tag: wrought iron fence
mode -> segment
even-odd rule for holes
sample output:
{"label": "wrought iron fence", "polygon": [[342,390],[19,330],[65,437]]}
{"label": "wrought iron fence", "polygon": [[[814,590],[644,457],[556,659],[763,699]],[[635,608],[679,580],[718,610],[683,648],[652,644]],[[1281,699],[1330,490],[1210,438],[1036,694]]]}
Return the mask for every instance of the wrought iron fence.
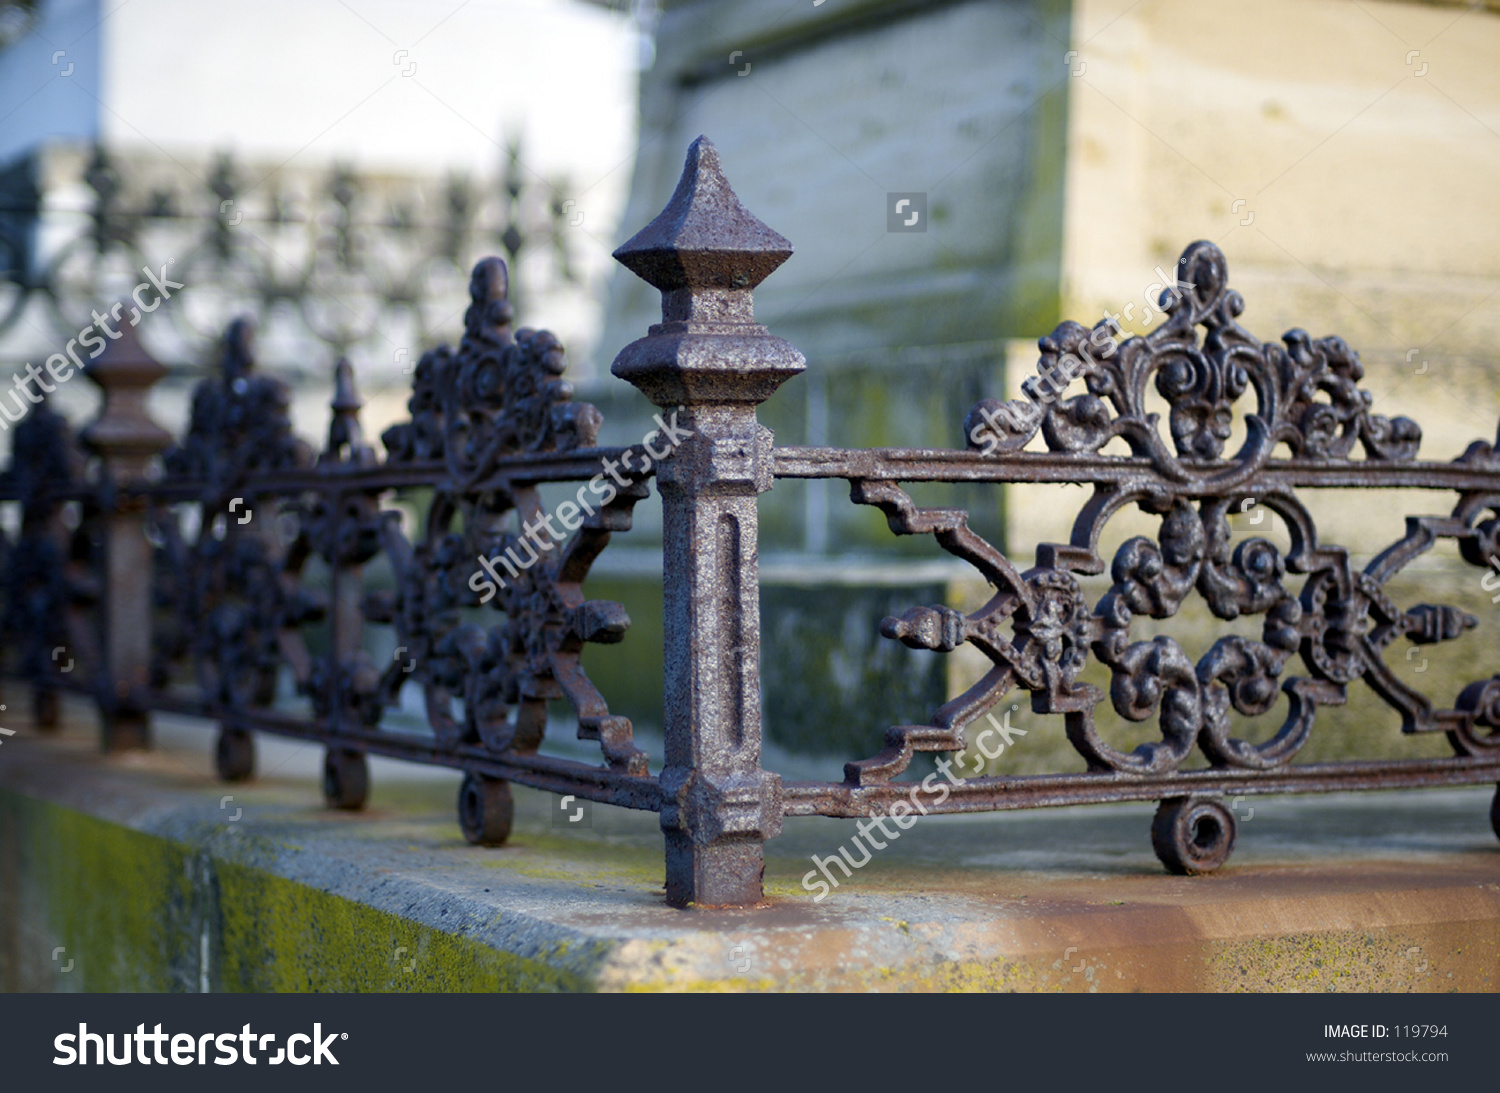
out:
{"label": "wrought iron fence", "polygon": [[[424,354],[413,378],[409,420],[384,433],[384,459],[363,439],[350,367],[337,366],[328,439],[317,454],[291,433],[284,385],[255,371],[249,325],[231,326],[218,375],[199,384],[187,434],[176,442],[146,417],[143,397],[162,372],[123,331],[88,372],[105,391],[102,414],[76,439],[44,402],[19,424],[2,495],[23,507],[21,534],[6,549],[8,670],[31,681],[41,721],[55,720],[57,693],[78,690],[100,704],[108,747],[145,745],[149,711],[174,711],[218,721],[217,772],[230,781],[251,776],[255,730],[314,740],[326,746],[324,792],[330,806],[356,809],[366,797],[368,753],[462,768],[459,820],[470,842],[501,843],[512,826],[511,782],[661,814],[671,904],[750,905],[762,899],[763,846],[789,815],[900,816],[1159,799],[1151,840],[1168,869],[1191,874],[1216,869],[1234,848],[1236,819],[1218,797],[1500,781],[1500,675],[1471,683],[1445,707],[1401,682],[1383,660],[1390,645],[1457,640],[1477,622],[1455,606],[1395,604],[1383,586],[1440,539],[1454,540],[1467,564],[1500,570],[1500,451],[1480,441],[1453,463],[1419,461],[1416,423],[1371,413],[1358,356],[1340,340],[1290,331],[1279,345],[1259,342],[1235,322],[1243,307],[1216,246],[1189,246],[1157,331],[1120,341],[1118,328],[1064,323],[1047,339],[1023,400],[979,403],[964,424],[968,450],[777,448],[755,409],[806,367],[797,350],[753,321],[752,290],[792,253],[790,244],[747,212],[724,180],[713,145],[699,138],[666,210],[615,255],[663,294],[663,321],[619,354],[612,369],[662,408],[658,431],[630,448],[598,448],[599,412],[570,398],[561,347],[549,333],[513,328],[505,264],[490,258],[474,268],[463,342]],[[976,612],[921,605],[881,624],[884,636],[929,651],[975,645],[991,664],[985,676],[922,723],[890,727],[877,754],[848,763],[843,782],[786,781],[761,766],[756,498],[779,478],[845,479],[853,503],[878,507],[896,535],[924,535],[977,569],[994,591]],[[585,645],[623,640],[630,622],[619,605],[585,598],[589,566],[630,521],[653,477],[664,503],[665,740],[659,773],[582,669]],[[1091,488],[1067,543],[1043,543],[1024,569],[970,529],[964,509],[919,508],[904,486],[928,482],[1080,484]],[[902,778],[918,753],[963,750],[968,728],[1016,690],[1040,713],[1061,715],[1086,772],[1036,776]],[[1346,548],[1323,543],[1300,489],[1417,487],[1458,493],[1451,514],[1409,516],[1406,535],[1356,570]],[[1362,680],[1400,716],[1403,734],[1446,733],[1452,757],[1293,764],[1323,709]],[[1261,638],[1226,635],[1195,663],[1171,636],[1136,640],[1135,621],[1171,619],[1195,591],[1218,619],[1262,618]],[[1080,678],[1091,656],[1110,672],[1109,705],[1126,722],[1158,718],[1161,738],[1125,753],[1104,740],[1095,718],[1106,692]],[[597,764],[541,754],[549,701],[571,706],[579,737],[599,743]],[[1132,506],[1161,521],[1158,538],[1132,537],[1106,562],[1098,547],[1109,520]],[[1287,552],[1260,536],[1234,541],[1228,515],[1254,505],[1277,514],[1290,534]],[[391,728],[385,720],[408,681],[422,689],[429,732]],[[1237,720],[1271,712],[1285,694],[1285,723],[1262,744],[1235,736]],[[391,664],[374,663],[361,640],[374,626],[392,630],[399,645]],[[416,527],[385,501],[399,490],[425,499]],[[307,708],[297,712],[276,693],[285,666]],[[577,483],[571,499],[545,510],[540,488]],[[1079,579],[1109,573],[1109,590],[1090,604]],[[1146,400],[1152,387],[1169,408],[1166,439]],[[1244,442],[1224,454],[1242,413]],[[1207,766],[1183,769],[1196,748]],[[1129,454],[1103,453],[1118,437]]]}
{"label": "wrought iron fence", "polygon": [[102,145],[52,156],[39,152],[0,170],[0,339],[13,331],[35,301],[62,336],[88,323],[102,291],[128,291],[149,255],[174,256],[170,274],[185,285],[185,305],[169,309],[175,340],[194,350],[215,340],[229,314],[249,315],[259,324],[278,322],[287,338],[341,355],[357,348],[389,357],[389,347],[429,343],[435,327],[446,326],[453,300],[433,295],[450,285],[461,291],[464,261],[498,243],[514,267],[519,254],[547,251],[551,279],[558,284],[581,281],[568,226],[577,219],[565,180],[543,180],[523,167],[519,138],[510,138],[501,175],[488,185],[454,173],[444,181],[357,175],[349,166],[336,165],[323,177],[289,176],[286,166],[259,171],[222,153],[198,175],[176,160],[125,155]]}

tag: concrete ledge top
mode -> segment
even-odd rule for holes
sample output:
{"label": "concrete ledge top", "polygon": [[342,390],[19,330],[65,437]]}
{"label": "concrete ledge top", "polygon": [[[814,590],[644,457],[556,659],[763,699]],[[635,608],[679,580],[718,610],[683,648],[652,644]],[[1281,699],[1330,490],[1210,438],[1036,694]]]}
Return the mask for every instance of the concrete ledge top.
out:
{"label": "concrete ledge top", "polygon": [[[655,815],[594,806],[583,827],[554,823],[555,798],[518,787],[515,833],[502,849],[465,845],[454,818],[457,773],[374,759],[370,803],[361,814],[324,811],[315,779],[322,752],[312,745],[259,737],[259,780],[226,786],[211,776],[211,727],[159,717],[156,751],[106,757],[97,752],[91,719],[78,709],[62,732],[44,737],[25,727],[0,752],[0,870],[18,870],[7,918],[25,920],[4,942],[7,989],[123,989],[142,981],[171,989],[936,990],[1490,990],[1500,983],[1500,847],[1488,825],[1488,788],[1241,801],[1239,848],[1219,874],[1195,878],[1167,876],[1151,854],[1149,804],[923,819],[819,902],[801,884],[813,854],[826,858],[850,843],[854,822],[795,817],[768,847],[767,908],[741,911],[673,911],[662,902],[662,842]],[[60,979],[46,954],[104,910],[61,914],[61,864],[38,864],[37,804],[133,831],[178,848],[186,865],[184,930],[196,930],[169,979]],[[257,947],[256,969],[238,972],[230,874],[256,907],[244,930]],[[327,919],[345,914],[340,901],[374,913],[353,940],[332,944]],[[108,862],[76,866],[74,902],[107,884]],[[474,980],[461,967],[488,950],[517,974]],[[288,882],[287,892],[322,893],[321,902],[265,898],[263,889]],[[422,966],[455,939],[465,946],[441,968]],[[26,871],[48,870],[48,896]],[[45,853],[72,858],[66,841]],[[212,883],[213,899],[192,892]]]}

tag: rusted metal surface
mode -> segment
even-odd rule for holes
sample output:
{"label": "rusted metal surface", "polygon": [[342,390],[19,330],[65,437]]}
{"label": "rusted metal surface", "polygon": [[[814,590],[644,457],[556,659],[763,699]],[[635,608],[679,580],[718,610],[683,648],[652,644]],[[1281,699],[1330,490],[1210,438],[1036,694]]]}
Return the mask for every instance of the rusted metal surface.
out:
{"label": "rusted metal surface", "polygon": [[1240,796],[1412,788],[1435,785],[1470,785],[1500,782],[1500,761],[1465,757],[1433,759],[1352,761],[1297,765],[1266,771],[1195,770],[1161,775],[1122,776],[1115,771],[964,779],[943,795],[941,778],[925,788],[903,780],[860,786],[847,783],[787,782],[783,788],[787,815],[826,815],[852,818],[886,811],[891,804],[901,800],[920,802],[924,811],[936,815],[1072,805],[1144,801],[1186,795]]}
{"label": "rusted metal surface", "polygon": [[806,366],[801,353],[754,322],[752,291],[791,254],[791,245],[745,210],[722,175],[716,150],[701,136],[689,149],[684,174],[664,212],[616,252],[614,257],[662,292],[662,322],[619,353],[611,369],[664,409],[682,406],[688,436],[658,470],[663,509],[666,666],[662,826],[667,846],[668,902],[713,905],[750,905],[760,900],[764,840],[779,833],[783,808],[778,777],[760,768],[761,721],[757,494],[772,488],[772,434],[756,422],[756,406]]}
{"label": "rusted metal surface", "polygon": [[[1396,605],[1384,591],[1385,583],[1441,538],[1455,539],[1466,562],[1486,569],[1495,563],[1500,479],[1495,446],[1479,441],[1451,465],[1417,461],[1421,432],[1414,421],[1372,414],[1358,357],[1340,340],[1290,331],[1280,346],[1258,342],[1234,321],[1243,307],[1218,248],[1200,241],[1183,252],[1176,286],[1161,295],[1168,320],[1152,334],[1120,341],[1107,320],[1091,330],[1068,322],[1040,341],[1041,359],[1021,401],[982,401],[963,424],[973,452],[793,450],[777,453],[780,476],[846,478],[854,503],[878,506],[895,534],[932,534],[943,549],[972,564],[996,590],[987,604],[967,616],[944,605],[916,607],[881,624],[884,635],[915,648],[950,651],[967,642],[984,653],[992,668],[974,687],[943,706],[926,725],[894,726],[881,753],[847,765],[845,787],[788,786],[795,811],[866,815],[898,795],[866,790],[891,785],[919,751],[957,751],[966,745],[965,729],[1015,690],[1027,692],[1033,712],[1063,715],[1069,740],[1088,764],[1090,775],[971,779],[949,791],[913,795],[937,812],[1158,798],[1168,802],[1152,834],[1159,856],[1173,870],[1199,872],[1217,866],[1234,846],[1234,816],[1194,795],[1394,787],[1494,780],[1500,772],[1500,678],[1476,681],[1444,707],[1402,682],[1382,656],[1397,641],[1425,644],[1458,639],[1478,620],[1450,605]],[[1035,565],[1024,570],[971,530],[964,510],[918,508],[899,483],[968,480],[1081,483],[1094,487],[1066,543],[1038,544]],[[1363,681],[1399,714],[1405,733],[1445,732],[1459,759],[1441,763],[1417,760],[1294,767],[1291,762],[1310,737],[1319,707],[1345,703],[1349,685]],[[1460,500],[1450,515],[1410,516],[1406,534],[1357,571],[1346,548],[1320,542],[1314,519],[1295,489],[1330,486],[1456,488]],[[1263,615],[1262,640],[1225,636],[1194,664],[1171,636],[1132,641],[1134,618],[1170,619],[1194,592],[1220,620]],[[1078,678],[1092,655],[1111,670],[1110,706],[1125,721],[1159,720],[1161,739],[1122,753],[1100,737],[1094,717],[1106,694]],[[1234,542],[1227,516],[1259,505],[1281,516],[1293,540],[1286,556],[1262,536]],[[1159,538],[1132,537],[1107,562],[1097,548],[1108,520],[1131,506],[1161,519]],[[1234,735],[1234,715],[1257,716],[1274,708],[1286,695],[1286,721],[1270,740],[1254,745]],[[1170,447],[1146,401],[1149,385],[1169,404]],[[1095,603],[1088,602],[1077,578],[1108,572],[1113,584]],[[1237,453],[1224,452],[1237,413],[1244,416],[1246,439]],[[1202,751],[1210,771],[1178,772],[1193,751]],[[1128,458],[1097,454],[1116,437],[1127,442]],[[1020,451],[1040,433],[1047,451]]]}
{"label": "rusted metal surface", "polygon": [[[218,374],[198,386],[187,433],[172,446],[144,413],[144,394],[161,370],[132,344],[115,345],[93,370],[106,406],[83,438],[102,459],[90,478],[69,426],[42,404],[20,427],[0,496],[22,503],[22,535],[7,550],[6,670],[30,679],[41,704],[65,688],[91,693],[104,707],[111,745],[143,744],[148,710],[193,714],[219,723],[218,772],[228,781],[251,776],[256,731],[322,742],[330,807],[363,804],[370,753],[463,769],[458,818],[469,841],[493,846],[511,830],[510,782],[661,814],[670,903],[751,906],[762,898],[763,847],[787,815],[884,816],[901,800],[924,813],[957,813],[1119,801],[1161,800],[1151,839],[1165,865],[1184,874],[1215,869],[1234,847],[1235,817],[1217,797],[1500,782],[1500,675],[1436,700],[1411,688],[1385,664],[1389,648],[1462,639],[1477,620],[1451,604],[1396,604],[1384,586],[1442,538],[1481,571],[1500,558],[1500,447],[1479,441],[1452,463],[1421,461],[1416,423],[1372,413],[1358,358],[1341,340],[1289,332],[1279,345],[1258,342],[1235,321],[1243,306],[1212,243],[1190,245],[1162,302],[1168,320],[1144,338],[1065,322],[1046,339],[1024,400],[980,402],[963,425],[971,450],[775,448],[755,409],[807,366],[798,351],[754,321],[752,291],[791,255],[791,245],[745,210],[724,179],[713,145],[699,138],[668,207],[615,255],[663,294],[663,320],[618,354],[612,369],[673,418],[639,446],[598,448],[599,412],[574,400],[552,335],[513,327],[505,263],[489,258],[475,267],[462,344],[425,353],[414,373],[409,420],[385,431],[383,458],[363,436],[352,369],[336,366],[329,433],[319,452],[292,434],[286,386],[255,371],[251,326],[230,326]],[[787,782],[762,768],[757,498],[779,478],[845,479],[853,503],[880,508],[895,535],[926,535],[986,578],[994,593],[976,612],[917,605],[881,624],[886,639],[947,653],[969,643],[989,660],[985,677],[920,723],[891,726],[878,753],[849,762],[843,782]],[[584,598],[588,571],[656,477],[663,500],[666,669],[665,746],[660,775],[583,670],[584,645],[623,640],[630,622],[618,604]],[[1091,487],[1067,543],[1041,543],[1025,568],[971,529],[964,509],[920,508],[904,487],[919,482],[1070,483]],[[1085,774],[904,779],[916,754],[964,750],[969,726],[1019,690],[1037,713],[1061,715]],[[1450,513],[1408,517],[1406,534],[1356,569],[1347,548],[1322,542],[1302,492],[1332,486],[1457,491]],[[1453,758],[1295,764],[1324,707],[1343,704],[1352,685],[1367,684],[1400,716],[1403,733],[1446,733]],[[1168,620],[1195,594],[1220,619],[1260,618],[1260,637],[1226,636],[1194,662],[1171,636],[1138,637],[1139,619]],[[549,703],[571,709],[580,738],[599,742],[597,765],[542,755]],[[1228,516],[1253,505],[1276,513],[1290,533],[1289,551],[1258,535],[1236,541]],[[1132,507],[1160,520],[1158,536],[1130,538],[1107,560],[1098,547],[1110,519]],[[1098,716],[1158,722],[1160,739],[1121,752],[1099,734]],[[408,680],[422,692],[428,732],[393,727],[390,716]],[[558,535],[538,486],[584,482]],[[1258,744],[1236,736],[1237,719],[1266,713],[1284,704],[1281,729]],[[420,490],[426,508],[415,536],[390,500]],[[392,663],[374,663],[368,639],[381,626],[396,640]],[[1080,678],[1092,657],[1111,672],[1109,694]],[[277,691],[286,677],[311,712],[296,713]],[[1079,578],[1108,574],[1108,587],[1091,603]],[[1145,405],[1152,388],[1170,408],[1165,423]],[[377,563],[392,574],[383,585],[366,576]],[[1238,417],[1246,439],[1226,453]],[[1100,454],[1117,437],[1131,454]],[[145,473],[161,449],[164,475]],[[1207,769],[1182,769],[1199,752]]]}
{"label": "rusted metal surface", "polygon": [[[1362,680],[1400,713],[1405,733],[1445,731],[1459,755],[1500,758],[1494,720],[1495,682],[1478,681],[1445,710],[1402,682],[1380,655],[1399,639],[1421,644],[1457,639],[1478,620],[1446,604],[1399,607],[1383,591],[1384,583],[1441,538],[1456,539],[1466,560],[1483,567],[1494,555],[1497,458],[1491,445],[1477,442],[1458,461],[1465,488],[1452,515],[1411,517],[1406,535],[1357,572],[1345,548],[1320,542],[1313,517],[1291,487],[1300,478],[1373,486],[1405,464],[1404,485],[1437,486],[1427,468],[1415,462],[1421,431],[1412,420],[1372,414],[1358,358],[1341,340],[1290,331],[1279,346],[1257,342],[1234,321],[1244,302],[1228,287],[1224,256],[1210,243],[1196,243],[1179,261],[1181,293],[1163,292],[1168,319],[1156,332],[1116,344],[1107,320],[1091,330],[1066,322],[1042,342],[1037,376],[1025,382],[1026,400],[980,403],[965,422],[966,434],[1001,464],[1040,431],[1050,452],[1027,457],[1011,480],[1034,480],[1028,472],[1094,454],[1117,436],[1129,444],[1134,458],[1089,479],[1095,487],[1066,544],[1039,544],[1036,565],[1024,572],[968,528],[963,511],[918,509],[893,480],[850,476],[852,500],[881,508],[895,534],[933,534],[944,549],[974,565],[997,590],[990,602],[968,617],[944,607],[916,608],[883,624],[883,633],[913,647],[949,651],[967,641],[983,651],[994,667],[979,684],[941,709],[929,725],[892,728],[886,752],[848,767],[851,784],[883,782],[904,770],[915,751],[962,748],[962,729],[1015,688],[1028,692],[1034,712],[1064,714],[1069,739],[1093,770],[1157,776],[1176,770],[1196,747],[1217,768],[1263,771],[1285,766],[1307,741],[1319,706],[1345,703],[1349,684]],[[1134,617],[1171,618],[1194,591],[1220,620],[1265,616],[1261,641],[1224,637],[1194,665],[1171,637],[1131,642]],[[1123,754],[1100,738],[1093,717],[1104,693],[1077,678],[1091,653],[1112,670],[1111,706],[1126,721],[1158,716],[1162,739]],[[1108,565],[1113,584],[1095,605],[1086,602],[1077,578],[1107,571],[1097,546],[1108,520],[1131,505],[1162,520],[1158,541],[1136,536],[1122,545]],[[1293,540],[1287,556],[1262,536],[1233,543],[1227,515],[1261,505],[1282,518]],[[1275,706],[1278,689],[1288,697],[1287,721],[1271,741],[1254,746],[1233,736],[1231,711],[1254,717]],[[1238,399],[1253,390],[1257,403],[1239,453],[1223,458]],[[1145,406],[1148,383],[1170,404],[1171,448]],[[1086,388],[1070,399],[1047,395],[1040,386],[1060,371]],[[1300,465],[1278,476],[1274,449],[1285,443]],[[1294,655],[1307,673],[1277,683]],[[1304,576],[1300,592],[1286,587],[1289,573]]]}
{"label": "rusted metal surface", "polygon": [[[231,327],[220,377],[203,382],[196,395],[187,439],[164,457],[170,476],[143,492],[158,502],[159,530],[180,589],[169,599],[181,637],[167,647],[191,650],[207,706],[229,729],[250,727],[247,715],[271,710],[279,667],[289,664],[297,690],[312,700],[318,734],[363,745],[408,680],[421,686],[437,752],[476,746],[484,753],[529,755],[540,745],[548,699],[567,699],[578,713],[580,736],[599,740],[611,769],[644,775],[644,755],[632,745],[629,721],[612,715],[577,663],[583,642],[619,640],[628,622],[618,605],[584,599],[579,586],[613,531],[629,530],[629,511],[645,491],[634,479],[614,488],[565,544],[549,544],[537,563],[495,594],[478,623],[470,612],[487,604],[472,581],[478,562],[516,548],[520,535],[503,529],[510,513],[535,526],[542,507],[534,483],[594,475],[609,451],[592,448],[599,416],[592,406],[572,403],[562,372],[561,346],[546,332],[512,331],[504,264],[489,258],[475,269],[463,343],[426,353],[416,371],[410,421],[387,430],[383,464],[361,434],[352,371],[338,365],[328,441],[317,457],[290,434],[285,387],[254,372],[248,328]],[[419,540],[407,538],[399,511],[381,508],[382,494],[403,485],[432,489]],[[164,507],[196,491],[205,531],[189,544]],[[363,632],[372,623],[392,628],[400,651],[390,664],[376,665],[364,649]],[[361,570],[379,556],[394,570],[395,588],[368,591]],[[311,653],[302,631],[314,623],[326,627],[328,651]],[[302,575],[313,558],[327,566],[327,581],[314,588]]]}

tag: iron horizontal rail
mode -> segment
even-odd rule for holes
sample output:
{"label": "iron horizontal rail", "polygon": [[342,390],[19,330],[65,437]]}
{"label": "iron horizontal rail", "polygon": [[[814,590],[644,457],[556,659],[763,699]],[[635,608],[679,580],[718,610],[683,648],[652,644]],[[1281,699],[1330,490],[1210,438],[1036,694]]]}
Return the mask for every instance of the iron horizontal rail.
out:
{"label": "iron horizontal rail", "polygon": [[[886,812],[897,801],[917,801],[928,814],[950,815],[1094,804],[1139,802],[1191,796],[1302,794],[1500,783],[1500,756],[1351,761],[1297,765],[1262,771],[1211,769],[1145,776],[1106,772],[972,778],[955,785],[939,778],[930,793],[917,782],[894,782],[858,787],[844,783],[787,781],[782,785],[783,815],[858,818]],[[317,722],[271,711],[233,711],[190,696],[155,690],[131,689],[127,700],[138,707],[219,721],[227,727],[265,732],[331,747],[346,747],[401,760],[477,772],[550,792],[567,793],[599,803],[659,813],[664,797],[658,778],[626,775],[601,767],[541,755],[498,757],[474,745],[441,750],[424,737],[371,729],[331,729]],[[91,696],[98,690],[90,681],[57,680],[49,682],[51,688]],[[940,801],[936,786],[949,790]]]}
{"label": "iron horizontal rail", "polygon": [[[776,447],[774,476],[789,479],[860,479],[902,482],[977,482],[1100,485],[1133,484],[1162,477],[1150,460],[1144,457],[1048,452],[1019,452],[987,456],[982,453],[952,449],[844,449],[817,447]],[[1236,482],[1242,487],[1251,481],[1261,487],[1453,489],[1458,491],[1500,490],[1500,472],[1479,465],[1433,461],[1387,462],[1375,460],[1324,461],[1280,458],[1266,463]],[[1220,475],[1205,482],[1210,489],[1238,469],[1233,461],[1182,463],[1193,474]],[[1192,494],[1197,483],[1191,480],[1171,487],[1185,494]]]}
{"label": "iron horizontal rail", "polygon": [[[459,486],[442,460],[405,463],[384,463],[370,467],[327,464],[318,467],[256,471],[235,482],[234,487],[268,494],[318,491],[371,492],[388,489]],[[595,448],[507,457],[497,460],[494,471],[479,481],[461,483],[464,492],[481,492],[508,484],[587,480],[604,473],[603,465],[607,460],[618,464],[626,452],[634,458],[645,454],[643,444],[620,447]],[[124,493],[164,500],[198,500],[211,485],[208,479],[173,477],[123,488]],[[619,468],[620,477],[639,481],[654,474],[654,468],[646,470]]]}
{"label": "iron horizontal rail", "polygon": [[953,786],[945,780],[938,783],[951,791],[941,802],[915,782],[894,782],[858,787],[842,783],[788,782],[783,785],[785,815],[818,815],[846,818],[865,817],[898,801],[918,801],[931,814],[956,814],[1089,804],[1147,801],[1202,795],[1253,795],[1314,793],[1500,783],[1500,757],[1473,757],[1321,763],[1258,771],[1216,769],[1147,776],[1106,772],[974,778]]}
{"label": "iron horizontal rail", "polygon": [[40,501],[46,502],[91,501],[99,496],[99,488],[94,483],[64,482],[59,484],[44,483],[28,491],[10,484],[0,484],[0,502],[17,502]]}
{"label": "iron horizontal rail", "polygon": [[[407,463],[384,463],[369,467],[329,464],[313,467],[253,472],[232,483],[234,488],[269,494],[322,491],[369,492],[391,489],[459,486],[443,461],[433,460]],[[509,484],[588,480],[604,472],[604,462],[613,461],[621,478],[638,482],[655,474],[654,459],[649,469],[641,469],[638,459],[647,453],[643,444],[506,457],[497,461],[494,471],[483,479],[461,485],[465,491],[480,492]],[[206,479],[169,476],[157,480],[123,484],[119,494],[170,502],[200,500],[212,484]],[[49,501],[92,500],[100,496],[97,482],[61,482],[44,484],[30,494],[8,484],[0,484],[0,501],[44,500]],[[634,468],[619,466],[625,453],[630,453]]]}
{"label": "iron horizontal rail", "polygon": [[548,791],[568,793],[597,802],[646,811],[660,811],[663,794],[655,776],[635,776],[578,762],[537,755],[511,755],[501,758],[478,747],[466,745],[451,749],[439,748],[427,738],[375,729],[341,728],[335,731],[318,722],[276,712],[227,709],[190,696],[139,688],[129,691],[129,702],[140,708],[205,718],[233,729],[259,731],[312,742],[331,748],[341,747],[402,760],[470,771]]}
{"label": "iron horizontal rail", "polygon": [[[368,468],[331,466],[255,472],[233,483],[235,489],[246,489],[255,493],[272,494],[335,490],[355,492],[427,487],[439,484],[449,477],[445,466],[440,462],[429,461],[420,463],[382,465]],[[125,488],[130,495],[162,501],[192,501],[202,498],[213,484],[207,479],[170,476],[154,482],[136,484]]]}
{"label": "iron horizontal rail", "polygon": [[[994,457],[958,449],[851,449],[787,446],[774,449],[774,476],[789,479],[861,479],[902,481],[1102,485],[1140,481],[1141,476],[1156,474],[1149,458],[1045,452],[1017,452]],[[1459,491],[1500,489],[1500,472],[1477,465],[1435,461],[1385,462],[1374,460],[1323,461],[1287,459],[1268,462],[1250,476],[1257,485],[1288,487],[1449,489]],[[359,467],[334,465],[252,473],[241,483],[265,493],[336,489],[362,491],[454,485],[442,460]],[[599,474],[604,461],[645,454],[642,444],[510,457],[500,460],[491,476],[463,488],[480,491],[507,483],[581,480]],[[210,485],[206,480],[175,477],[123,486],[122,494],[169,500],[196,500]],[[98,495],[94,484],[66,483],[42,487],[48,500],[84,500]],[[1231,461],[1183,464],[1189,471],[1232,473],[1237,466]],[[20,490],[0,483],[0,501],[25,500]],[[654,464],[650,470],[621,470],[622,477],[639,480],[654,475]]]}

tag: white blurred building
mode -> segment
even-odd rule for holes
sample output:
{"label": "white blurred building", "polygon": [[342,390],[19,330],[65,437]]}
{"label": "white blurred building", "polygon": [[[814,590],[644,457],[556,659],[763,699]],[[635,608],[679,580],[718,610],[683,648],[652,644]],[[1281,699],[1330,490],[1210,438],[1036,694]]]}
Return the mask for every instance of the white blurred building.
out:
{"label": "white blurred building", "polygon": [[[589,375],[600,326],[602,286],[633,167],[641,25],[627,13],[573,0],[474,0],[437,5],[411,0],[271,0],[248,6],[177,0],[40,0],[0,5],[0,262],[12,280],[0,288],[0,373],[57,351],[95,291],[102,306],[128,289],[136,266],[174,259],[173,275],[187,283],[177,314],[141,323],[142,342],[170,365],[201,364],[211,351],[210,329],[244,296],[245,309],[262,311],[261,356],[264,367],[326,376],[343,341],[370,401],[366,425],[373,434],[402,411],[403,367],[430,344],[411,344],[422,330],[453,341],[460,334],[467,267],[486,253],[505,254],[504,228],[519,228],[520,323],[556,330],[582,376]],[[319,383],[299,403],[299,429],[316,436],[327,423]],[[460,243],[441,235],[455,220],[450,198],[456,181],[466,188],[468,233]],[[392,293],[423,296],[424,321],[415,324],[381,302]],[[100,184],[117,188],[105,252],[98,246]],[[374,284],[338,265],[341,227]],[[85,411],[93,393],[82,383],[59,396],[64,412]],[[158,402],[166,424],[175,424],[183,393],[169,383]],[[233,154],[233,198],[219,201],[219,156]],[[337,170],[346,170],[355,198],[345,207],[333,198]],[[93,157],[96,144],[107,150],[112,178],[103,178]],[[323,293],[306,308],[276,293]]]}

